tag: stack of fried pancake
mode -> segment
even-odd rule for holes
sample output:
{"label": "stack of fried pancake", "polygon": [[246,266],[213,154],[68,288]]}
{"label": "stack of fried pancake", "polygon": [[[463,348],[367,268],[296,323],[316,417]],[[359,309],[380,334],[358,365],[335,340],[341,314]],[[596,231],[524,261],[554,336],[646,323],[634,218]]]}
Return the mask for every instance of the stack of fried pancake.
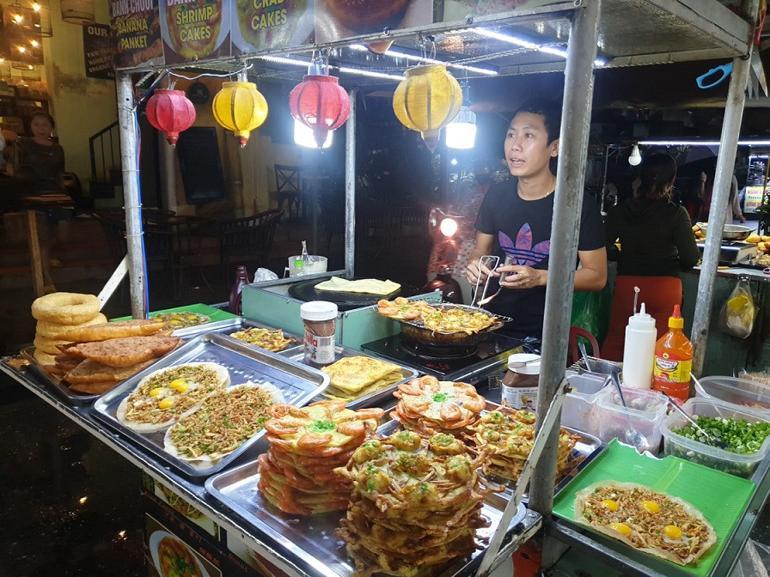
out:
{"label": "stack of fried pancake", "polygon": [[167,335],[168,331],[163,321],[147,320],[132,320],[127,321],[76,327],[62,333],[64,340],[70,344],[59,345],[59,354],[54,356],[54,365],[46,367],[50,373],[61,378],[72,391],[85,394],[101,394],[109,390],[122,381],[134,375],[177,347],[181,342],[180,338]]}
{"label": "stack of fried pancake", "polygon": [[354,560],[358,575],[382,574],[409,577],[432,574],[449,560],[467,555],[474,550],[476,529],[487,525],[480,512],[485,493],[477,473],[482,457],[474,459],[461,441],[446,433],[438,433],[429,438],[422,437],[413,431],[403,430],[381,440],[370,440],[354,452],[346,468],[340,471],[354,484],[350,505],[338,533],[346,542],[348,555]]}
{"label": "stack of fried pancake", "polygon": [[99,312],[100,306],[98,298],[93,295],[77,293],[63,293],[59,292],[46,295],[35,300],[31,308],[32,316],[37,320],[34,344],[35,348],[34,357],[42,365],[46,367],[55,365],[54,356],[60,354],[59,346],[68,344],[72,341],[65,340],[64,335],[73,329],[107,322],[107,318]]}
{"label": "stack of fried pancake", "polygon": [[471,425],[477,421],[481,412],[486,407],[486,401],[471,384],[457,382],[441,381],[431,376],[424,376],[399,385],[393,395],[400,400],[391,416],[406,428],[424,436],[429,436],[437,432],[444,432],[459,436],[463,436]]}
{"label": "stack of fried pancake", "polygon": [[[517,410],[502,408],[503,409],[487,412],[472,428],[472,439],[478,451],[486,451],[489,455],[483,466],[484,473],[496,477],[517,482],[526,460],[531,452],[536,434],[534,413],[525,409]],[[557,475],[563,474],[569,465],[569,457],[579,437],[562,428],[558,440],[557,463]]]}
{"label": "stack of fried pancake", "polygon": [[346,409],[344,401],[325,400],[300,408],[284,404],[274,406],[271,410],[272,419],[265,423],[269,445],[268,452],[259,456],[259,491],[266,500],[285,513],[306,516],[347,509],[352,485],[349,480],[336,474],[334,470],[346,464],[353,452],[374,434],[383,414],[381,409],[372,408],[355,411]]}

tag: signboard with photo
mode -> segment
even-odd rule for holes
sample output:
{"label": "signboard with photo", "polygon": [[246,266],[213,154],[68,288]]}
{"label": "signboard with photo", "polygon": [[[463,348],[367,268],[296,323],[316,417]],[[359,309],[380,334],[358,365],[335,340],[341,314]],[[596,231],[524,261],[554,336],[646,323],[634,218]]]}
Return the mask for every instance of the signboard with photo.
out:
{"label": "signboard with photo", "polygon": [[112,28],[116,54],[115,59],[115,65],[119,68],[130,68],[145,64],[154,65],[163,64],[163,49],[160,31],[160,18],[158,0],[111,0],[111,6]]}
{"label": "signboard with photo", "polygon": [[114,64],[114,47],[111,35],[111,27],[108,25],[92,23],[83,25],[83,35],[85,70],[86,76],[91,78],[106,79],[115,79]]}
{"label": "signboard with photo", "polygon": [[230,35],[231,13],[234,0],[160,0],[161,30],[164,46],[166,64],[180,63],[226,57],[231,54]]}
{"label": "signboard with photo", "polygon": [[386,29],[401,29],[427,25],[433,23],[433,0],[394,0],[386,2],[381,0],[317,0],[316,9],[315,39],[317,43],[324,43],[364,34],[381,32]]}
{"label": "signboard with photo", "polygon": [[270,49],[312,44],[314,31],[313,8],[314,0],[235,0],[235,8],[233,16],[232,29],[233,53],[240,54]]}

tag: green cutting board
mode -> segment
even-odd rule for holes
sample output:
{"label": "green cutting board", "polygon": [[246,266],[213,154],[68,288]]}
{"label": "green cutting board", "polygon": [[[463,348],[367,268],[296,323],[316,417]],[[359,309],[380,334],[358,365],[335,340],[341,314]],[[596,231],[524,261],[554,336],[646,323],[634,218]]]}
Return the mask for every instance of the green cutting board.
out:
{"label": "green cutting board", "polygon": [[[196,313],[208,316],[211,322],[215,322],[238,317],[233,313],[204,304],[199,303],[189,305],[166,309],[158,311],[154,311],[150,313],[150,317],[160,314],[179,312],[189,312]],[[130,320],[132,317],[127,316],[113,319],[111,320],[115,321]]]}
{"label": "green cutting board", "polygon": [[586,526],[578,525],[595,533],[598,540],[620,550],[629,557],[665,574],[672,574],[677,567],[681,573],[704,577],[708,575],[719,557],[755,490],[754,483],[747,479],[737,477],[669,455],[662,459],[641,455],[634,449],[612,440],[604,451],[583,469],[555,498],[553,510],[554,515],[573,522],[575,517],[575,495],[581,490],[595,483],[603,481],[613,481],[637,483],[663,493],[681,498],[696,507],[712,525],[717,535],[717,543],[694,565],[684,567],[638,551],[622,542],[614,540],[599,533]]}

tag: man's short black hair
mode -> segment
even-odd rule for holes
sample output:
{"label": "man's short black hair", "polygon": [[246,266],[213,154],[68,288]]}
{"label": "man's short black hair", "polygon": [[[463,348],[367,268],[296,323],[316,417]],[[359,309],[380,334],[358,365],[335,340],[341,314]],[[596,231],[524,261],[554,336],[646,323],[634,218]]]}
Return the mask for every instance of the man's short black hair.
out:
{"label": "man's short black hair", "polygon": [[559,102],[537,99],[528,100],[516,110],[514,117],[520,113],[530,113],[542,116],[547,131],[549,144],[560,137],[561,115],[562,108]]}

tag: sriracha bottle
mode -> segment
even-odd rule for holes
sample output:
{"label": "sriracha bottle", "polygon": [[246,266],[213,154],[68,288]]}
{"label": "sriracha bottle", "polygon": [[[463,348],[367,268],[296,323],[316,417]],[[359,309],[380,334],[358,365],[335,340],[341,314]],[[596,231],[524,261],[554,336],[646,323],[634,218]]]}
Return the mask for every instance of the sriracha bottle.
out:
{"label": "sriracha bottle", "polygon": [[689,398],[693,350],[693,345],[683,332],[684,320],[681,315],[680,306],[675,304],[673,313],[668,322],[669,331],[656,342],[652,389],[668,394],[676,400],[683,402]]}

